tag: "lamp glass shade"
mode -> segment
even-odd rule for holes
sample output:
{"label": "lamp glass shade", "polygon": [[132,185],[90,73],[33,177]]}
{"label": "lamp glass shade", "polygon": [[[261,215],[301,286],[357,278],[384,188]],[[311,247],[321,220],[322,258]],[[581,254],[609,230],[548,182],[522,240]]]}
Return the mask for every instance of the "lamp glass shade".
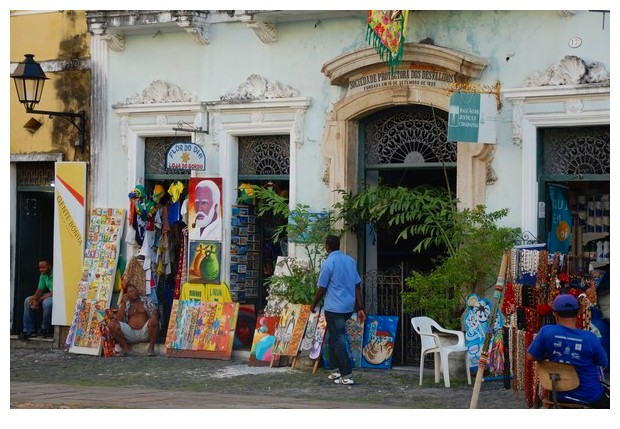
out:
{"label": "lamp glass shade", "polygon": [[33,60],[34,55],[26,53],[24,61],[19,63],[15,71],[11,76],[14,81],[19,101],[25,106],[27,110],[31,110],[40,102],[45,81],[48,80],[39,63]]}

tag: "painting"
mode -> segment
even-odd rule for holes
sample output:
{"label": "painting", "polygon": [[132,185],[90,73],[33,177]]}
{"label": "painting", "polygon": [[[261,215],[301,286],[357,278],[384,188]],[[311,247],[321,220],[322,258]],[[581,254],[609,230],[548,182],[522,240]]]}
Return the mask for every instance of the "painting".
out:
{"label": "painting", "polygon": [[221,284],[221,243],[208,241],[190,241],[188,248],[188,280],[190,283]]}
{"label": "painting", "polygon": [[[364,324],[359,322],[357,318],[357,314],[355,312],[347,321],[345,325],[348,353],[352,368],[357,368],[361,367]],[[327,347],[327,341],[329,341],[329,334],[325,334],[325,339],[322,356],[323,362],[325,368],[331,368],[329,360],[329,347]]]}
{"label": "painting", "polygon": [[274,344],[273,354],[284,356],[295,356],[297,355],[310,313],[310,305],[294,304],[288,303],[284,305],[279,324],[276,328],[275,335],[276,340]]}
{"label": "painting", "polygon": [[174,300],[171,312],[170,323],[166,339],[167,355],[179,357],[193,357],[229,360],[231,356],[239,308],[239,304],[231,302],[205,302],[194,300]]}
{"label": "painting", "polygon": [[275,341],[275,332],[280,320],[280,316],[260,316],[257,320],[251,347],[249,363],[250,366],[269,366],[273,356],[273,348]]}
{"label": "painting", "polygon": [[198,178],[194,177],[189,179],[188,198],[188,215],[189,229],[188,236],[190,241],[206,240],[222,242],[222,178]]}
{"label": "painting", "polygon": [[255,308],[254,304],[240,304],[239,309],[236,328],[235,329],[235,337],[233,347],[233,349],[250,348],[252,344],[254,329],[256,323]]}
{"label": "painting", "polygon": [[361,367],[365,368],[390,369],[398,324],[399,316],[375,315],[368,315],[366,320],[362,350]]}
{"label": "painting", "polygon": [[92,208],[87,239],[82,266],[82,274],[77,286],[77,294],[72,321],[65,343],[69,352],[94,355],[100,355],[102,350],[102,341],[99,322],[106,309],[110,308],[120,249],[120,242],[123,231],[125,209],[105,208]]}
{"label": "painting", "polygon": [[[476,294],[472,293],[466,299],[467,307],[464,315],[465,335],[465,342],[468,349],[466,361],[469,369],[473,371],[477,371],[488,325],[488,320],[492,311],[492,302],[485,298],[482,298]],[[487,364],[487,370],[493,374],[503,374],[503,341],[502,337],[503,317],[501,312],[498,312],[489,345]]]}
{"label": "painting", "polygon": [[311,311],[309,315],[307,324],[305,332],[300,345],[300,354],[304,356],[308,356],[313,344],[319,317],[321,313],[320,311],[314,312]]}

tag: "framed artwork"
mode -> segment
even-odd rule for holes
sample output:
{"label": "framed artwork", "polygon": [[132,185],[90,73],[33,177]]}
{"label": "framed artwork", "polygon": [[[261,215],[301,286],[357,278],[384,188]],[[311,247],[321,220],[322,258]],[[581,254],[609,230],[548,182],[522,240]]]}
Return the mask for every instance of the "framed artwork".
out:
{"label": "framed artwork", "polygon": [[221,255],[222,251],[220,242],[206,241],[189,241],[188,250],[188,283],[221,284]]}
{"label": "framed artwork", "polygon": [[197,240],[222,241],[222,178],[218,177],[214,178],[201,178],[193,177],[189,179],[188,194],[188,221],[189,227],[188,236],[189,240]]}
{"label": "framed artwork", "polygon": [[390,369],[391,365],[399,316],[368,315],[366,320],[362,350],[361,363],[361,368],[367,368]]}

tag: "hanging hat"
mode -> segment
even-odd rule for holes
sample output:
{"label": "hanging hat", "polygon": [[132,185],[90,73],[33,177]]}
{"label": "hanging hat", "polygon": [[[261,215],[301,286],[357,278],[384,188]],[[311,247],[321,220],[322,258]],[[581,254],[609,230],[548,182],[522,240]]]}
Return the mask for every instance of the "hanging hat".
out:
{"label": "hanging hat", "polygon": [[129,193],[128,197],[132,199],[140,199],[145,197],[146,193],[145,188],[141,185],[136,185],[133,190]]}
{"label": "hanging hat", "polygon": [[158,184],[154,186],[152,199],[155,203],[159,203],[165,192],[165,191],[162,185]]}

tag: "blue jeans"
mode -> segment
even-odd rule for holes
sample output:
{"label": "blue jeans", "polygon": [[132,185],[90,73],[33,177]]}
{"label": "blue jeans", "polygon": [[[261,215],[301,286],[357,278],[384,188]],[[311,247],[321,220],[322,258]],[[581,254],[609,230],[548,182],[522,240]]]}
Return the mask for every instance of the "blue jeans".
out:
{"label": "blue jeans", "polygon": [[[30,297],[27,297],[24,301],[23,330],[21,331],[31,333],[36,332],[36,314],[38,310],[33,310],[30,305]],[[51,328],[53,297],[48,297],[43,302],[41,306],[43,309],[43,315],[41,329],[49,329]]]}
{"label": "blue jeans", "polygon": [[348,350],[346,335],[346,321],[351,317],[352,313],[337,313],[325,311],[325,315],[329,337],[328,346],[330,366],[334,369],[338,369],[342,377],[347,377],[352,374],[352,370]]}

